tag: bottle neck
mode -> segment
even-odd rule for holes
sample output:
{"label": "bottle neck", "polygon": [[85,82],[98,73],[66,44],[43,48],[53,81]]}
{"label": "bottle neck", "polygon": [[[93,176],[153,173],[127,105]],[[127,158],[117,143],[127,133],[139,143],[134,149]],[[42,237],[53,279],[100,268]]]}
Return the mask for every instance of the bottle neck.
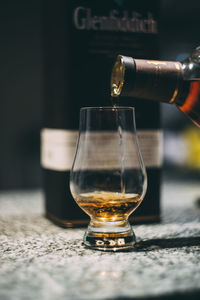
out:
{"label": "bottle neck", "polygon": [[114,97],[129,97],[146,99],[157,100],[162,102],[173,103],[179,100],[179,91],[182,87],[183,83],[183,73],[182,64],[178,62],[135,59],[128,57],[118,56],[117,60],[113,68],[111,79],[111,95]]}

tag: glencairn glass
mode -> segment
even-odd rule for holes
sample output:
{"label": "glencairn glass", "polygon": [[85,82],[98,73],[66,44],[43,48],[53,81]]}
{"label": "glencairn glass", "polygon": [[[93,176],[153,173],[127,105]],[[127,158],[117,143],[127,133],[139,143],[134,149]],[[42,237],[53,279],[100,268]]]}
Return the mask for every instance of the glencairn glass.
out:
{"label": "glencairn glass", "polygon": [[83,241],[85,245],[91,248],[107,251],[114,251],[128,249],[133,247],[136,240],[135,235],[128,221],[129,216],[140,204],[144,198],[147,186],[147,179],[146,172],[139,146],[136,129],[134,108],[130,107],[86,107],[81,109],[80,116],[79,136],[78,140],[76,153],[70,176],[70,187],[73,197],[82,210],[84,210],[90,217],[90,222],[84,236]]}

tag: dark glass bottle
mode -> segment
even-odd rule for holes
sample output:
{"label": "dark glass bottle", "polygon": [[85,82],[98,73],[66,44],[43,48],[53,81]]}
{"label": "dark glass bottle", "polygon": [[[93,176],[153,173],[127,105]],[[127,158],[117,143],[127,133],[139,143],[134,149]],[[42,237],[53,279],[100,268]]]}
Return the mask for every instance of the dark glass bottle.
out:
{"label": "dark glass bottle", "polygon": [[132,59],[134,58],[119,55],[114,65],[111,76],[111,96],[119,101],[121,96],[126,97],[155,100],[172,104],[173,103],[198,126],[200,126],[200,47],[197,47],[187,59],[182,62],[146,60],[140,59]]}
{"label": "dark glass bottle", "polygon": [[[41,163],[43,170],[43,175],[45,206],[46,216],[53,221],[64,227],[84,226],[88,223],[88,216],[78,207],[71,194],[69,187],[69,177],[75,153],[78,134],[79,112],[81,107],[90,106],[107,106],[110,92],[109,82],[111,69],[117,52],[128,56],[133,55],[137,57],[147,56],[153,58],[158,56],[159,18],[160,0],[129,0],[123,1],[109,0],[102,0],[99,6],[99,1],[89,0],[43,0],[44,48],[44,86],[43,127],[41,133]],[[162,133],[160,127],[159,103],[152,104],[148,110],[148,116],[142,113],[144,105],[142,101],[138,104],[133,103],[137,111],[137,131],[140,136],[140,141],[141,150],[145,149],[143,156],[147,170],[149,186],[146,196],[147,200],[137,209],[133,219],[128,218],[132,222],[157,222],[160,218],[160,176],[162,165],[161,147],[162,139]]]}

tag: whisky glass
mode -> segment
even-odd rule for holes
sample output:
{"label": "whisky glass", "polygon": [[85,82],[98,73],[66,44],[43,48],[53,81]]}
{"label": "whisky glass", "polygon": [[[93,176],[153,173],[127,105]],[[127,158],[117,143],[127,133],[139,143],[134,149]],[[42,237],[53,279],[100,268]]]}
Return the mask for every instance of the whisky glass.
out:
{"label": "whisky glass", "polygon": [[134,108],[130,107],[86,107],[81,109],[80,114],[79,136],[76,153],[70,176],[70,187],[73,197],[82,210],[90,216],[90,222],[84,236],[83,241],[86,246],[95,249],[107,251],[114,251],[128,249],[133,247],[136,240],[135,235],[128,221],[129,215],[139,206],[143,199],[147,188],[147,179],[146,172],[139,146],[136,130]]}

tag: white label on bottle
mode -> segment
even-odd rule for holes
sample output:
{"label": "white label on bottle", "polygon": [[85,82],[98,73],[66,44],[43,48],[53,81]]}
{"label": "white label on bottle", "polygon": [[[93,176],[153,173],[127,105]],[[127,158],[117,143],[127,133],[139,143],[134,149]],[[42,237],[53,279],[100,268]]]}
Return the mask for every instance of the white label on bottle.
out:
{"label": "white label on bottle", "polygon": [[[43,129],[41,132],[41,163],[42,167],[48,169],[58,171],[66,171],[71,169],[73,162],[75,154],[78,137],[78,131],[57,129]],[[153,167],[157,168],[161,166],[162,162],[162,134],[160,130],[138,130],[138,135],[140,148],[144,162],[145,166],[148,168]],[[98,142],[100,148],[102,138],[103,138],[104,148],[104,152],[107,153],[107,157],[101,155],[101,161],[100,161],[97,159],[94,167],[97,168],[103,167],[103,166],[115,168],[114,164],[117,162],[113,159],[109,159],[109,155],[113,153],[113,149],[115,145],[117,135],[109,132],[107,134],[109,143],[105,143],[105,133],[98,133]],[[106,162],[102,161],[103,157],[106,157]],[[96,159],[98,156],[98,152],[96,149]],[[98,166],[96,165],[97,161],[98,160]],[[129,138],[127,135],[127,141]],[[109,160],[109,166],[107,165]],[[112,162],[112,166],[110,165]]]}
{"label": "white label on bottle", "polygon": [[138,135],[139,143],[141,151],[145,166],[149,168],[158,168],[162,166],[163,158],[163,135],[161,130],[139,130],[137,131]]}
{"label": "white label on bottle", "polygon": [[78,131],[57,129],[43,129],[41,132],[41,163],[42,167],[48,169],[58,171],[63,171],[70,170],[74,159],[75,153],[78,137]]}

